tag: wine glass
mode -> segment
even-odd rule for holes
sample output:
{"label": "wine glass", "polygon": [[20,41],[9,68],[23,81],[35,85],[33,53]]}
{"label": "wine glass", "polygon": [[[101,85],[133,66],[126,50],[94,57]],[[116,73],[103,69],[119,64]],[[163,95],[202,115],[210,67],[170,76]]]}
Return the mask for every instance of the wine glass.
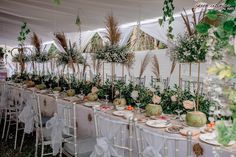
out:
{"label": "wine glass", "polygon": [[139,102],[136,103],[137,108],[137,112],[140,113],[141,111],[140,112],[141,103]]}
{"label": "wine glass", "polygon": [[179,115],[183,112],[182,111],[181,109],[177,109],[174,111],[178,114],[177,115],[176,119],[181,120],[182,120],[181,115]]}
{"label": "wine glass", "polygon": [[50,83],[49,86],[50,87],[49,90],[52,94],[52,83]]}
{"label": "wine glass", "polygon": [[108,105],[109,100],[108,99],[108,95],[106,93],[105,98],[106,105]]}

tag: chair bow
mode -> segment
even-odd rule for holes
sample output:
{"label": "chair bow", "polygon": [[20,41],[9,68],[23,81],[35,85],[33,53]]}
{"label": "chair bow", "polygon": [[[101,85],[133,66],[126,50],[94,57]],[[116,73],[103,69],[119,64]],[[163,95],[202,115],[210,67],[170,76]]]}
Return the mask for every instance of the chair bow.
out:
{"label": "chair bow", "polygon": [[25,124],[24,131],[24,132],[28,134],[32,132],[34,127],[34,114],[35,116],[34,110],[33,110],[31,105],[26,105],[23,109],[21,113],[20,113],[18,117],[20,121],[24,123]]}
{"label": "chair bow", "polygon": [[143,152],[143,157],[162,157],[162,156],[159,152],[158,150],[153,150],[155,149],[151,146],[149,146],[145,148]]}
{"label": "chair bow", "polygon": [[50,136],[51,138],[52,145],[51,146],[53,150],[53,154],[54,156],[57,155],[62,145],[63,135],[63,130],[65,126],[64,120],[61,118],[55,113],[53,117],[49,120],[46,123],[46,129],[50,130],[51,132]]}
{"label": "chair bow", "polygon": [[101,138],[97,138],[97,145],[96,143],[95,148],[94,150],[90,156],[91,157],[109,157],[113,156],[114,157],[118,157],[120,156],[113,146],[109,139],[105,137],[99,137]]}

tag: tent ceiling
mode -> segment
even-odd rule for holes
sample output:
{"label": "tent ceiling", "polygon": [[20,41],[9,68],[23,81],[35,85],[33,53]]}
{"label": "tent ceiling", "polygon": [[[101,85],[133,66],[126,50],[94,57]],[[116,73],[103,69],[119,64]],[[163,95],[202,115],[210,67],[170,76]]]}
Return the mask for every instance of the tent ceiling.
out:
{"label": "tent ceiling", "polygon": [[[111,10],[118,19],[120,24],[137,21],[139,18],[142,20],[162,16],[162,12],[163,0],[62,0],[61,4],[59,5],[52,3],[52,0],[0,0],[0,44],[17,45],[17,41],[16,39],[23,21],[27,22],[31,30],[37,33],[41,37],[44,42],[52,40],[52,33],[59,31],[70,32],[74,32],[78,31],[75,22],[76,17],[79,13],[82,23],[82,30],[84,31],[91,30],[99,28],[104,27],[104,18]],[[177,12],[182,11],[183,8],[188,9],[192,8],[195,3],[194,0],[174,0],[175,6],[176,7],[175,11]]]}

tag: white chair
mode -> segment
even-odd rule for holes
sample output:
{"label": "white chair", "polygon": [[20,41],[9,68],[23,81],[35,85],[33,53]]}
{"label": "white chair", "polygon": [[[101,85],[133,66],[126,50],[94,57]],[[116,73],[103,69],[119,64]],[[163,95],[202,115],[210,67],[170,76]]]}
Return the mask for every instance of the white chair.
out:
{"label": "white chair", "polygon": [[76,116],[76,104],[72,104],[70,103],[66,104],[62,102],[57,101],[58,112],[58,116],[62,119],[63,119],[64,124],[63,135],[63,141],[64,145],[62,149],[63,154],[64,154],[67,156],[84,157],[88,157],[91,153],[93,149],[96,142],[95,138],[93,138],[79,139],[77,135],[78,131],[77,129]]}
{"label": "white chair", "polygon": [[156,87],[158,83],[162,83],[165,90],[166,89],[169,87],[169,77],[165,78],[161,78],[160,76],[160,78],[156,78],[152,76],[151,77],[151,85],[152,87]]}
{"label": "white chair", "polygon": [[[189,76],[183,76],[180,80],[180,86],[182,89],[192,91],[190,92],[195,93],[197,92],[198,84],[197,77]],[[199,81],[199,94],[203,94],[204,90],[204,85],[202,77]]]}
{"label": "white chair", "polygon": [[135,120],[135,129],[136,141],[138,148],[138,157],[192,157],[192,147],[191,142],[192,144],[192,139],[191,132],[189,132],[187,138],[185,138],[170,136],[170,134],[166,134],[165,132],[159,132],[159,133],[152,130],[150,130],[141,125],[137,124],[137,120]]}
{"label": "white chair", "polygon": [[22,93],[23,95],[23,101],[25,105],[23,109],[19,115],[18,117],[20,122],[24,123],[24,126],[17,130],[24,129],[22,139],[21,138],[20,152],[21,152],[23,145],[24,141],[25,133],[29,134],[33,132],[34,130],[34,123],[36,114],[36,110],[37,102],[34,92],[33,91],[33,95],[32,92],[28,90],[26,90]]}
{"label": "white chair", "polygon": [[142,77],[141,78],[139,77],[133,77],[132,80],[135,84],[142,86],[145,86],[146,78],[146,76]]}
{"label": "white chair", "polygon": [[43,122],[41,112],[41,108],[40,104],[39,95],[32,94],[35,96],[33,100],[35,101],[33,102],[32,103],[34,108],[35,114],[35,121],[36,135],[35,152],[35,157],[39,156],[38,155],[38,146],[41,145],[41,157],[51,155],[53,155],[53,152],[45,153],[45,146],[51,145],[52,143],[50,136],[50,133],[52,132],[48,132],[46,128],[43,126]]}
{"label": "white chair", "polygon": [[6,94],[5,86],[5,82],[0,82],[0,125],[2,121],[2,120],[4,117],[4,112],[6,105],[5,107],[6,103],[6,96],[5,92]]}
{"label": "white chair", "polygon": [[[19,123],[18,117],[23,107],[23,100],[22,96],[23,88],[17,89],[11,86],[8,85],[4,88],[6,88],[8,92],[7,93],[7,105],[5,109],[5,115],[3,131],[2,138],[5,136],[5,140],[7,140],[9,136],[10,127],[13,125],[15,125],[15,136],[14,145],[14,149],[16,149],[18,135],[18,131],[22,129],[23,128],[19,128]],[[8,122],[7,130],[5,130],[7,122]],[[6,133],[6,135],[5,135],[5,131],[8,131]]]}
{"label": "white chair", "polygon": [[133,151],[133,144],[132,139],[133,141],[133,122],[131,118],[129,121],[125,121],[115,120],[108,117],[103,112],[99,111],[98,112],[96,108],[94,108],[94,116],[96,132],[97,139],[97,143],[93,152],[90,156],[91,157],[113,157],[111,156],[118,157],[132,157]]}
{"label": "white chair", "polygon": [[[114,81],[120,81],[125,83],[126,81],[126,75],[124,76],[120,76],[114,75],[113,78],[114,76]],[[110,75],[106,74],[106,80],[107,80],[111,81],[112,79],[112,75]]]}

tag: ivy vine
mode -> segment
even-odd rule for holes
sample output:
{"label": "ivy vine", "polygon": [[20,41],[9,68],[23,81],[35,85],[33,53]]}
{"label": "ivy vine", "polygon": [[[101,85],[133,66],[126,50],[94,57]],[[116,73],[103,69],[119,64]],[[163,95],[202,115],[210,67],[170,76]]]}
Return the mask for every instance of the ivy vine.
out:
{"label": "ivy vine", "polygon": [[19,45],[23,45],[25,41],[27,36],[30,32],[30,29],[28,27],[26,22],[25,21],[21,27],[21,30],[17,39],[18,39]]}
{"label": "ivy vine", "polygon": [[174,35],[172,34],[173,28],[171,25],[174,20],[173,14],[174,16],[174,10],[175,8],[173,4],[173,0],[164,0],[163,11],[163,16],[160,20],[159,18],[159,22],[160,26],[163,26],[164,22],[168,22],[168,26],[167,35],[168,38],[173,39]]}

